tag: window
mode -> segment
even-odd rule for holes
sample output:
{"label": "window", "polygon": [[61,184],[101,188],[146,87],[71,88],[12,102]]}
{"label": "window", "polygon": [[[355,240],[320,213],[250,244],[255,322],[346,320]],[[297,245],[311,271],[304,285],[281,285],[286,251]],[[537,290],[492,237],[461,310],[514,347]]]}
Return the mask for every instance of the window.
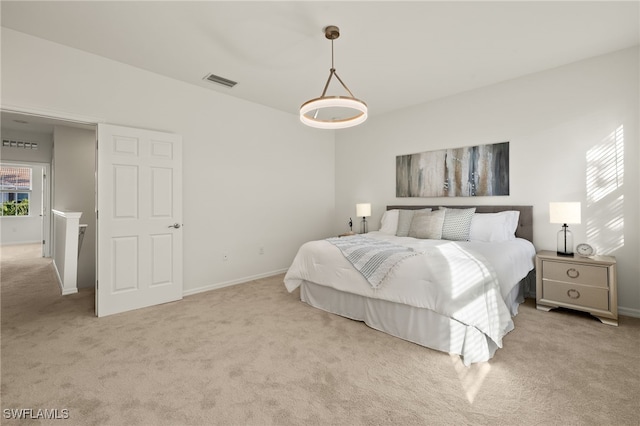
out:
{"label": "window", "polygon": [[32,187],[32,169],[28,167],[9,166],[3,165],[0,168],[0,202],[2,207],[0,215],[4,217],[19,216],[29,216],[29,204]]}

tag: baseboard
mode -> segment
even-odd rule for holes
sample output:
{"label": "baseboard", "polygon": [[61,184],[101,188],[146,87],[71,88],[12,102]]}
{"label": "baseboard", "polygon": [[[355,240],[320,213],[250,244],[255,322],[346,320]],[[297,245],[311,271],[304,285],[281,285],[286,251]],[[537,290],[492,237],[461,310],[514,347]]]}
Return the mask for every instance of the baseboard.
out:
{"label": "baseboard", "polygon": [[77,293],[78,291],[77,287],[76,287],[69,289],[65,289],[57,267],[55,261],[55,259],[52,259],[52,264],[54,268],[59,285],[61,289],[61,293],[63,296]]}
{"label": "baseboard", "polygon": [[640,318],[640,309],[627,308],[618,306],[618,314],[620,315],[638,318]]}
{"label": "baseboard", "polygon": [[220,283],[213,284],[183,291],[183,296],[187,296],[218,289],[234,285],[240,284],[259,279],[273,276],[281,274],[286,272],[289,269],[287,268],[279,270],[273,271],[246,277]]}

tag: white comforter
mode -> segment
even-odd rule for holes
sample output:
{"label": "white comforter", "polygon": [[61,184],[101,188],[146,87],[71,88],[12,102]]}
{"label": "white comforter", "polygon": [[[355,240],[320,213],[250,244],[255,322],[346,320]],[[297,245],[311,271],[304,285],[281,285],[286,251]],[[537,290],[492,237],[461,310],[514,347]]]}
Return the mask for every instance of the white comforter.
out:
{"label": "white comforter", "polygon": [[535,250],[529,241],[518,239],[501,243],[457,242],[442,240],[424,240],[405,237],[397,237],[377,232],[370,232],[368,237],[386,240],[425,253],[404,260],[391,269],[383,282],[375,290],[366,280],[346,259],[337,247],[324,240],[308,242],[301,247],[283,281],[290,292],[306,281],[366,297],[376,298],[428,309],[478,329],[493,341],[498,347],[502,347],[502,337],[514,327],[504,299],[515,285],[532,269]]}

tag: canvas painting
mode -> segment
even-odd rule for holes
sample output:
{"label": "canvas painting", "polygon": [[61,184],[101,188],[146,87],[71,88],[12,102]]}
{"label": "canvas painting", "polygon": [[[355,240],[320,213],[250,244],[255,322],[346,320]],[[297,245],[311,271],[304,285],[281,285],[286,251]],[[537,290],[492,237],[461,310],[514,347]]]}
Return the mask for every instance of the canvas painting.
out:
{"label": "canvas painting", "polygon": [[445,197],[478,196],[498,196],[509,195],[509,142],[433,151],[397,156],[396,161],[396,197]]}

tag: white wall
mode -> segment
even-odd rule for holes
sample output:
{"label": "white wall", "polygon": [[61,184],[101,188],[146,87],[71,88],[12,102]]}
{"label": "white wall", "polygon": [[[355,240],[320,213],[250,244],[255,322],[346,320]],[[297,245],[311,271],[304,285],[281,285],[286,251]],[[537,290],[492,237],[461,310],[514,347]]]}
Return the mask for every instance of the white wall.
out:
{"label": "white wall", "polygon": [[62,211],[81,212],[80,223],[89,225],[86,230],[78,260],[77,283],[78,288],[95,287],[95,245],[96,241],[95,198],[95,189],[96,135],[95,131],[63,126],[54,126],[54,142],[52,172],[53,181],[52,204],[54,209]]}
{"label": "white wall", "polygon": [[[555,238],[559,225],[549,224],[548,207],[550,201],[582,201],[582,225],[571,225],[576,243],[588,241],[598,247],[601,252],[617,256],[619,278],[619,304],[621,312],[640,316],[639,210],[639,84],[638,46],[636,47],[446,98],[380,117],[372,117],[364,125],[336,133],[336,227],[342,230],[349,216],[354,216],[356,202],[371,202],[373,210],[371,229],[377,229],[381,216],[387,204],[521,204],[534,206],[534,243],[537,249],[555,250]],[[395,156],[439,149],[494,143],[510,140],[510,195],[502,197],[454,198],[395,198]],[[615,163],[608,159],[588,160],[589,155],[605,147],[612,148],[611,135],[620,127],[624,132],[623,154],[624,158],[623,178],[614,183],[606,177]],[[595,183],[587,177],[594,168],[598,170]]]}
{"label": "white wall", "polygon": [[1,128],[2,139],[9,139],[30,142],[34,142],[38,143],[38,150],[11,147],[0,146],[0,158],[4,161],[8,161],[48,163],[51,163],[53,141],[52,134]]}
{"label": "white wall", "polygon": [[[301,243],[331,235],[333,231],[335,174],[334,133],[303,127],[296,116],[194,86],[17,32],[2,27],[2,104],[97,117],[108,123],[180,133],[184,142],[184,286],[187,293],[282,270],[288,267]],[[223,262],[222,254],[229,253],[229,260]],[[264,255],[259,254],[260,247],[264,247]]]}

